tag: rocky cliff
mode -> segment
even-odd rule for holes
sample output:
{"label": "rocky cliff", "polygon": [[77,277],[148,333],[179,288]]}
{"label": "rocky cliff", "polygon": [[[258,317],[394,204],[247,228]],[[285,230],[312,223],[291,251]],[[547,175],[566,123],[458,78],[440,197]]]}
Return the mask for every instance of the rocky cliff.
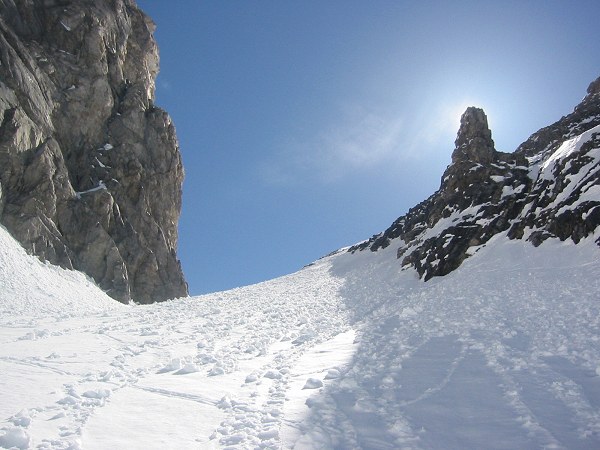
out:
{"label": "rocky cliff", "polygon": [[585,97],[572,113],[535,133],[513,153],[503,153],[496,151],[485,113],[480,109],[471,107],[463,114],[450,164],[443,175],[440,187],[433,195],[396,220],[388,229],[366,241],[350,248],[351,253],[368,249],[375,251],[393,245],[398,246],[397,255],[404,267],[414,267],[424,280],[447,274],[458,267],[462,261],[497,234],[505,231],[510,239],[528,239],[535,247],[548,238],[571,239],[576,243],[593,234],[600,224],[600,77],[590,84]]}
{"label": "rocky cliff", "polygon": [[153,104],[155,79],[158,69],[158,52],[153,36],[154,23],[130,0],[0,0],[0,221],[30,252],[51,263],[85,272],[113,297],[121,301],[151,302],[187,295],[187,287],[177,256],[177,225],[181,207],[181,187],[184,174],[174,127],[168,114]]}

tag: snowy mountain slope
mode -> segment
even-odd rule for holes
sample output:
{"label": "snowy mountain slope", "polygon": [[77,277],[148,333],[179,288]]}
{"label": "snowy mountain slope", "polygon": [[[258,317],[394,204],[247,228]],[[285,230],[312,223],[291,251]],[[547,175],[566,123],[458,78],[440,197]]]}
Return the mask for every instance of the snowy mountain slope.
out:
{"label": "snowy mountain slope", "polygon": [[[0,436],[0,446],[55,448],[192,448],[242,442],[242,436],[268,442],[276,442],[286,388],[293,376],[290,371],[296,360],[317,342],[328,339],[348,329],[345,309],[337,294],[341,281],[328,276],[326,263],[290,276],[259,285],[233,291],[146,307],[139,306],[100,310],[95,305],[85,302],[69,314],[58,311],[21,310],[14,314],[8,309],[13,299],[3,290],[0,303],[7,306],[1,320],[0,373],[0,416],[3,420],[4,436]],[[24,293],[40,303],[49,299],[36,285],[23,284]],[[76,294],[79,288],[64,282],[62,287]],[[11,272],[2,274],[10,282]],[[61,275],[52,281],[60,285]]]}
{"label": "snowy mountain slope", "polygon": [[389,229],[367,241],[324,258],[291,275],[244,288],[152,305],[123,305],[113,302],[84,276],[45,265],[26,254],[2,228],[0,236],[0,447],[55,449],[153,448],[438,449],[600,448],[600,139],[600,84],[597,79],[574,112],[535,134],[513,154],[496,152],[483,110],[469,108],[463,118],[452,159],[439,191],[395,222]]}
{"label": "snowy mountain slope", "polygon": [[88,312],[119,309],[119,305],[98,288],[95,283],[79,272],[67,270],[42,262],[28,255],[20,244],[15,241],[4,227],[0,225],[0,281],[1,291],[0,312],[1,316],[12,315],[31,315],[60,314],[70,315],[80,310]]}
{"label": "snowy mountain slope", "polygon": [[[338,407],[351,398],[347,415],[354,423],[361,419],[355,442],[342,440],[341,447],[388,448],[597,448],[599,443],[600,381],[600,333],[598,265],[600,255],[592,238],[579,246],[552,240],[535,249],[523,241],[508,241],[505,235],[496,237],[467,260],[460,270],[425,283],[417,282],[413,271],[402,272],[399,283],[389,269],[395,254],[388,249],[388,265],[371,254],[363,254],[364,263],[336,272],[346,279],[343,297],[355,304],[361,322],[358,346],[348,380],[330,390],[330,396]],[[316,421],[326,433],[339,427],[323,418],[317,410]],[[375,288],[367,294],[361,286],[366,275]],[[385,442],[369,441],[370,436],[387,438]]]}
{"label": "snowy mountain slope", "polygon": [[393,239],[402,238],[396,245],[398,258],[403,266],[412,267],[426,280],[452,272],[469,256],[470,248],[484,244],[496,234],[508,231],[508,237],[512,239],[525,239],[537,246],[547,238],[569,239],[576,242],[590,235],[600,224],[600,77],[588,86],[587,94],[572,113],[535,133],[512,154],[496,151],[484,111],[470,106],[463,114],[450,164],[443,175],[440,187],[434,194],[399,218],[385,231],[360,244],[350,247],[351,252],[367,250],[376,251],[389,245]]}
{"label": "snowy mountain slope", "polygon": [[[600,444],[600,255],[593,235],[576,245],[551,239],[534,248],[530,243],[498,235],[466,260],[461,269],[423,284],[414,270],[400,270],[393,246],[379,252],[342,253],[324,259],[292,275],[245,288],[155,305],[102,307],[85,300],[69,311],[36,309],[33,304],[52,301],[53,290],[43,291],[30,281],[21,283],[21,297],[32,299],[15,312],[10,311],[16,289],[1,291],[0,360],[0,446],[22,448],[298,448],[378,449],[395,448],[598,448]],[[65,280],[65,272],[47,268],[46,284],[61,288],[65,298],[86,297],[87,279]],[[3,270],[1,283],[17,285],[19,272]],[[7,266],[6,252],[2,252],[1,266]]]}

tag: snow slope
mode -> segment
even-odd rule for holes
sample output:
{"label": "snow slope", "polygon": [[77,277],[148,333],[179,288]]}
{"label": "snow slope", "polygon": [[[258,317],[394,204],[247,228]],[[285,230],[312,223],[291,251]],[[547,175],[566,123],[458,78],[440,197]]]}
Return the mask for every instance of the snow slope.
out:
{"label": "snow slope", "polygon": [[8,315],[30,315],[63,314],[67,315],[116,309],[122,306],[109,297],[97,287],[91,279],[79,272],[66,270],[43,262],[28,255],[22,247],[12,237],[2,225],[0,225],[0,284],[2,291],[0,295],[0,314],[4,317]]}
{"label": "snow slope", "polygon": [[378,252],[342,253],[323,259],[291,275],[245,288],[148,306],[125,306],[111,300],[81,275],[45,265],[26,255],[5,231],[0,228],[0,447],[55,449],[158,448],[433,449],[545,448],[600,449],[600,251],[591,237],[577,245],[550,239],[537,248],[524,241],[510,241],[500,234],[479,249],[454,273],[422,283],[412,269],[401,271],[392,246]]}

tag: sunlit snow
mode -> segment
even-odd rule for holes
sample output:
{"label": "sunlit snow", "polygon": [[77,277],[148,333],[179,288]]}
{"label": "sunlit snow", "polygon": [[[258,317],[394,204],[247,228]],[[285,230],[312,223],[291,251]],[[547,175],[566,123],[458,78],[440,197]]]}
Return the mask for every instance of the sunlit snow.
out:
{"label": "sunlit snow", "polygon": [[578,244],[548,240],[538,247],[498,235],[467,259],[458,271],[423,283],[411,269],[403,271],[395,256],[395,244],[378,253],[335,254],[288,276],[245,288],[147,306],[121,305],[108,298],[84,276],[43,264],[27,254],[0,228],[0,447],[55,449],[147,449],[228,448],[363,449],[600,448],[600,253],[592,235]]}
{"label": "sunlit snow", "polygon": [[553,170],[557,163],[567,157],[579,151],[582,145],[589,141],[594,135],[600,132],[600,124],[562,143],[559,148],[550,155],[544,162],[541,167],[542,178],[549,179],[553,179]]}

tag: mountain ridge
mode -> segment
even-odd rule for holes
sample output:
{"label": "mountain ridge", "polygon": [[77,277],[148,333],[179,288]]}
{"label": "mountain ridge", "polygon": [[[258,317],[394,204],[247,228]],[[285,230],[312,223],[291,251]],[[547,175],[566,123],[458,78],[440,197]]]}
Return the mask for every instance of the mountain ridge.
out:
{"label": "mountain ridge", "polygon": [[[413,267],[424,280],[445,275],[456,269],[479,246],[484,245],[492,236],[505,231],[510,239],[526,239],[536,246],[551,236],[563,240],[570,238],[576,243],[593,232],[600,223],[600,168],[599,160],[600,126],[600,77],[589,85],[586,96],[572,113],[534,133],[512,153],[496,152],[485,114],[480,108],[469,107],[462,116],[451,163],[443,174],[440,187],[434,194],[408,211],[384,231],[348,249],[351,253],[368,249],[375,252],[390,245],[397,238],[403,241],[398,247],[397,256],[404,268]],[[582,179],[574,179],[581,174]]]}

